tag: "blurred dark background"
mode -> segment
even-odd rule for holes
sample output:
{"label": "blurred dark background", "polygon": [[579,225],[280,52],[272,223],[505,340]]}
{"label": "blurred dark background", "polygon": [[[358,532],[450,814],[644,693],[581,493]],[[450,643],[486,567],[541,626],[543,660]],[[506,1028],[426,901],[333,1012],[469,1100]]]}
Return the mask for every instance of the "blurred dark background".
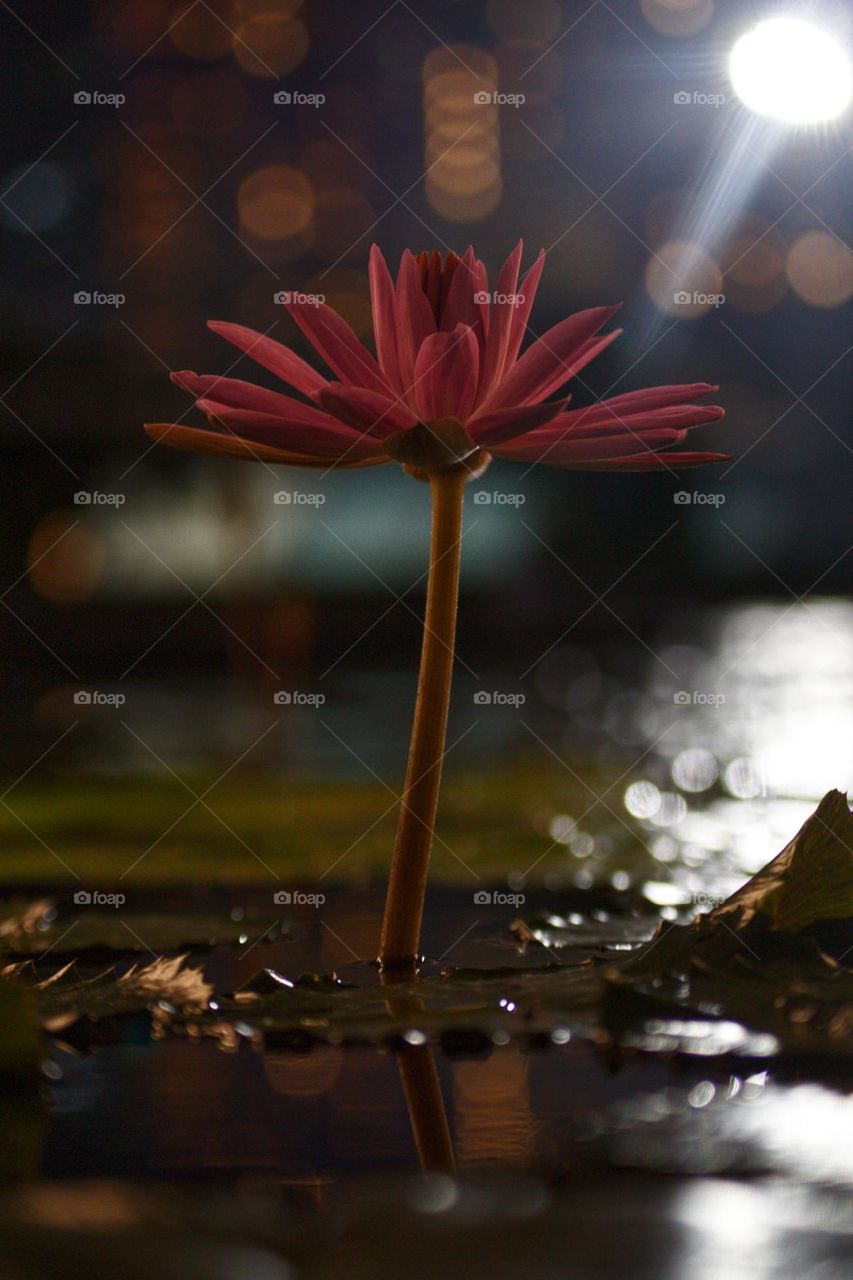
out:
{"label": "blurred dark background", "polygon": [[[612,665],[645,664],[663,629],[672,642],[688,640],[713,602],[853,590],[850,548],[850,325],[853,270],[849,241],[849,125],[770,132],[733,99],[726,72],[727,50],[753,16],[736,0],[525,0],[362,0],[354,5],[322,0],[114,0],[71,5],[3,5],[2,310],[2,651],[6,758],[28,760],[86,711],[72,700],[79,689],[137,690],[177,741],[207,735],[207,719],[157,691],[206,688],[212,706],[236,688],[266,710],[282,685],[355,691],[377,674],[407,673],[385,701],[388,717],[407,723],[418,647],[428,521],[427,492],[394,468],[316,478],[185,456],[149,444],[142,421],[200,420],[167,371],[227,372],[238,354],[205,329],[207,317],[240,322],[306,349],[273,295],[287,288],[321,293],[370,342],[366,255],[376,239],[393,265],[402,249],[475,247],[493,273],[520,235],[528,263],[542,245],[547,264],[531,324],[538,335],[573,309],[624,299],[624,335],[575,385],[574,404],[658,382],[718,381],[727,420],[695,434],[698,447],[724,448],[737,462],[682,478],[576,474],[495,464],[479,486],[493,501],[468,504],[459,651],[470,668],[506,670],[519,683],[565,634]],[[274,504],[278,489],[318,495],[312,503]],[[675,304],[678,291],[725,301]],[[257,377],[247,360],[234,376]],[[692,501],[674,501],[682,482]]]}

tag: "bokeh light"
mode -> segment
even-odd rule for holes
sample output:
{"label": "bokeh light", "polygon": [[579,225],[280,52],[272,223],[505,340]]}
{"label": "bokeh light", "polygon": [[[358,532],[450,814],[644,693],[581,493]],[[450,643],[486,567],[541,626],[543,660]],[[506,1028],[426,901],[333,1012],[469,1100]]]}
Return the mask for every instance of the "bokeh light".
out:
{"label": "bokeh light", "polygon": [[307,28],[300,19],[293,19],[268,5],[265,10],[240,23],[235,29],[232,42],[234,57],[241,68],[250,75],[271,78],[286,75],[300,65],[308,53],[310,42]]}
{"label": "bokeh light", "polygon": [[287,239],[305,230],[313,218],[315,198],[311,183],[297,168],[285,165],[270,165],[257,170],[241,183],[238,194],[238,206],[241,223],[250,233],[260,239],[272,241]]}
{"label": "bokeh light", "polygon": [[713,0],[641,0],[640,7],[643,15],[652,27],[661,34],[676,38],[685,38],[695,34],[707,25],[714,13]]}
{"label": "bokeh light", "polygon": [[853,252],[835,236],[821,228],[804,233],[796,240],[789,251],[786,264],[788,280],[799,297],[814,307],[833,308],[841,306],[853,296]]}
{"label": "bokeh light", "polygon": [[495,101],[498,77],[495,59],[481,48],[464,46],[455,51],[442,48],[431,51],[423,63],[424,99],[426,179],[427,196],[435,209],[449,220],[463,222],[476,221],[491,212],[500,201],[502,189],[498,125],[499,106]]}
{"label": "bokeh light", "polygon": [[720,258],[727,304],[745,312],[760,313],[768,311],[784,298],[788,285],[785,269],[785,250],[780,238],[772,231],[768,219],[755,215],[749,215],[742,219],[735,233],[722,249]]}
{"label": "bokeh light", "polygon": [[365,275],[362,270],[342,265],[336,265],[311,277],[304,288],[307,293],[322,294],[330,306],[343,317],[361,339],[372,341],[372,318],[369,289]]}
{"label": "bokeh light", "polygon": [[27,552],[28,579],[34,591],[43,598],[55,604],[73,604],[84,600],[92,594],[100,580],[104,566],[106,554],[103,542],[91,528],[73,511],[59,510],[48,513],[38,523],[32,533]]}
{"label": "bokeh light", "polygon": [[645,278],[647,292],[660,310],[679,319],[694,319],[715,308],[722,293],[722,274],[719,265],[702,246],[684,241],[672,240],[661,245],[647,264]]}
{"label": "bokeh light", "polygon": [[233,5],[227,0],[206,0],[204,5],[190,1],[174,14],[168,33],[175,48],[188,57],[200,60],[211,60],[225,56],[231,49],[231,28],[234,18]]}
{"label": "bokeh light", "polygon": [[34,165],[28,164],[20,166],[3,176],[2,184],[8,206],[0,204],[0,217],[7,227],[22,234],[46,231],[60,223],[70,211],[75,197],[74,184],[64,167],[52,161],[44,160]]}

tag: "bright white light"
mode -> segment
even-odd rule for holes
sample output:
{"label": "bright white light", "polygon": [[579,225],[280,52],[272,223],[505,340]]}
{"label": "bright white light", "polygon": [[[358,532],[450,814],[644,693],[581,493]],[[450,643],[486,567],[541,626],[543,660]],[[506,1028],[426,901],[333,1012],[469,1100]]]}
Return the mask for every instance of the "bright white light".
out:
{"label": "bright white light", "polygon": [[757,113],[793,123],[814,123],[835,118],[847,108],[853,95],[853,76],[847,52],[832,35],[799,18],[777,17],[760,22],[737,41],[730,55],[729,72],[735,90],[744,103]]}

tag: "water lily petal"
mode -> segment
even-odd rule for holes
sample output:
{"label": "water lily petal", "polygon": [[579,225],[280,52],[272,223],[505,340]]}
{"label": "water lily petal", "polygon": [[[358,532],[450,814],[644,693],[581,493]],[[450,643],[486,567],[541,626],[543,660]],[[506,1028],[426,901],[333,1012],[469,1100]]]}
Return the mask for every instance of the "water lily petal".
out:
{"label": "water lily petal", "polygon": [[313,407],[291,397],[245,381],[212,375],[197,375],[190,371],[175,371],[170,376],[172,381],[198,399],[215,400],[219,405],[288,417],[295,414],[307,421],[311,421],[311,415],[316,414],[318,424],[327,420],[326,415],[320,414]]}
{"label": "water lily petal", "polygon": [[611,406],[616,411],[624,414],[636,410],[649,410],[655,408],[662,408],[678,404],[685,404],[719,390],[719,385],[704,383],[659,386],[627,392],[602,402]]}
{"label": "water lily petal", "polygon": [[478,276],[473,249],[469,248],[455,269],[450,285],[440,324],[440,330],[447,332],[454,330],[458,324],[463,324],[471,328],[478,336],[482,326],[480,305],[476,299],[478,288]]}
{"label": "water lily petal", "polygon": [[248,327],[225,322],[209,321],[207,327],[248,355],[257,363],[303,394],[312,395],[326,384],[326,379],[286,346]]}
{"label": "water lily petal", "polygon": [[577,313],[556,325],[533,343],[485,401],[485,406],[492,410],[518,404],[538,403],[564,384],[573,373],[590,359],[589,339],[617,312],[618,306],[593,308]]}
{"label": "water lily petal", "polygon": [[466,425],[468,432],[477,443],[490,449],[496,445],[524,435],[562,415],[568,400],[564,399],[536,406],[514,407],[483,414],[468,421]]}
{"label": "water lily petal", "polygon": [[536,260],[523,278],[518,290],[524,301],[518,304],[511,317],[511,332],[502,373],[508,372],[515,362],[522,344],[545,262],[545,253],[541,248]]}
{"label": "water lily petal", "polygon": [[641,454],[645,448],[652,452],[682,442],[686,435],[683,431],[660,429],[634,435],[623,431],[607,436],[577,440],[566,438],[543,441],[532,436],[523,437],[504,446],[491,450],[500,456],[529,461],[537,461],[556,466],[570,467],[579,462],[608,460],[617,457]]}
{"label": "water lily petal", "polygon": [[448,416],[464,423],[472,408],[476,391],[479,368],[479,349],[476,337],[469,327],[459,325],[452,333],[437,333],[426,339],[419,350],[415,368],[415,391],[419,415],[425,423]]}
{"label": "water lily petal", "polygon": [[322,469],[351,469],[382,464],[389,460],[383,455],[358,459],[344,456],[338,461],[296,454],[273,446],[248,441],[232,434],[217,432],[179,424],[153,423],[144,425],[146,432],[156,441],[181,451],[232,457],[245,460]]}
{"label": "water lily petal", "polygon": [[297,325],[328,365],[342,381],[373,390],[388,393],[390,388],[375,358],[359,340],[347,322],[336,312],[324,303],[308,303],[292,300],[283,304]]}
{"label": "water lily petal", "polygon": [[524,242],[520,240],[505,262],[498,273],[496,292],[499,299],[513,299],[513,301],[495,301],[491,304],[489,316],[489,327],[478,392],[478,403],[482,402],[503,374],[512,331],[513,317],[518,305],[517,282]]}
{"label": "water lily petal", "polygon": [[591,407],[562,414],[528,437],[534,443],[546,443],[564,439],[573,441],[617,434],[621,430],[629,437],[650,429],[663,428],[685,430],[719,420],[724,416],[724,410],[718,406],[676,405],[639,413],[618,414],[613,411],[612,402],[604,401]]}
{"label": "water lily petal", "polygon": [[417,419],[400,400],[395,402],[388,397],[364,389],[330,383],[318,396],[319,403],[333,416],[361,433],[368,433],[379,439],[414,426]]}
{"label": "water lily petal", "polygon": [[417,407],[414,389],[415,377],[415,364],[420,347],[425,340],[436,333],[436,325],[432,309],[421,285],[420,271],[412,254],[407,250],[403,253],[397,278],[395,306],[398,360],[403,392],[410,409]]}
{"label": "water lily petal", "polygon": [[378,452],[377,441],[364,442],[364,437],[336,420],[313,410],[314,415],[325,419],[325,423],[319,424],[314,420],[302,420],[231,408],[209,401],[198,401],[198,407],[217,423],[243,438],[298,453],[320,457],[338,456],[346,450],[352,450],[355,457]]}
{"label": "water lily petal", "polygon": [[712,452],[676,452],[662,454],[652,453],[642,454],[602,461],[594,461],[581,464],[575,469],[591,471],[649,472],[665,471],[676,472],[682,470],[731,460],[731,455]]}
{"label": "water lily petal", "polygon": [[369,277],[374,334],[378,361],[385,378],[398,394],[405,390],[400,376],[395,328],[394,285],[384,257],[375,243],[371,248],[369,263]]}

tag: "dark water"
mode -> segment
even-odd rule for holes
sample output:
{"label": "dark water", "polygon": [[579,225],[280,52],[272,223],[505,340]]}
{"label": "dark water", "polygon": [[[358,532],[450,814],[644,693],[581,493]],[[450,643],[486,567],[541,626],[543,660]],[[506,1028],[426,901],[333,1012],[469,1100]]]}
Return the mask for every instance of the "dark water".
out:
{"label": "dark water", "polygon": [[[461,1170],[530,1170],[551,1176],[628,1167],[668,1173],[774,1174],[797,1185],[826,1182],[853,1187],[853,1067],[848,1060],[812,1065],[774,1053],[743,1056],[742,1027],[713,1022],[714,1036],[701,1038],[702,1024],[694,1023],[679,1052],[623,1052],[596,1041],[596,1019],[580,1004],[560,1032],[525,1037],[508,1004],[504,1030],[473,1037],[450,1029],[429,1048],[380,1039],[375,1045],[312,1042],[310,1019],[304,1048],[238,1036],[208,1038],[166,1030],[154,1040],[148,1015],[113,1024],[74,1050],[57,1046],[52,1056],[51,1107],[40,1168],[49,1178],[136,1177],[197,1180],[265,1176],[293,1183],[346,1180],[358,1174],[418,1169],[414,1128],[437,1123],[434,1113],[413,1114],[401,1081],[401,1063],[420,1053],[435,1061],[457,1168]],[[427,976],[448,970],[491,970],[549,983],[558,964],[573,974],[587,955],[618,957],[654,929],[653,915],[595,911],[603,920],[575,918],[576,946],[524,949],[507,928],[516,912],[485,923],[469,892],[445,889],[432,893],[426,922]],[[377,890],[331,889],[321,913],[308,907],[295,914],[285,938],[194,955],[217,993],[236,990],[266,968],[295,981],[301,974],[336,972],[347,984],[382,991],[372,957],[381,896]],[[547,918],[566,897],[543,889],[528,895],[527,914]],[[496,981],[491,999],[499,1014],[503,982]],[[242,892],[239,911],[252,911],[252,895]],[[182,895],[175,891],[168,905],[179,906]]]}
{"label": "dark water", "polygon": [[[40,1177],[83,1199],[28,1201],[31,1223],[50,1223],[67,1204],[84,1222],[109,1178],[114,1189],[141,1178],[152,1190],[133,1229],[161,1221],[160,1186],[175,1187],[175,1213],[208,1243],[210,1205],[225,1187],[252,1211],[233,1226],[237,1236],[275,1241],[265,1262],[240,1257],[207,1274],[282,1278],[281,1257],[316,1275],[495,1275],[505,1266],[539,1276],[810,1276],[826,1280],[848,1274],[853,1225],[853,1059],[841,1055],[830,1064],[750,1054],[696,1033],[689,1049],[625,1052],[597,1040],[581,1009],[561,1034],[527,1039],[510,1034],[395,1045],[319,1043],[299,1049],[247,1037],[218,1041],[191,1033],[153,1039],[148,1016],[135,1016],[104,1033],[99,1043],[53,1045],[48,1070],[49,1111],[41,1140]],[[484,913],[467,890],[432,889],[423,943],[434,973],[444,966],[515,970],[629,951],[664,918],[713,906],[780,850],[828,788],[853,782],[853,605],[819,600],[807,606],[748,606],[721,614],[703,640],[664,646],[639,685],[617,677],[603,659],[577,649],[558,651],[536,676],[525,725],[509,710],[492,724],[497,755],[538,734],[557,750],[586,740],[621,759],[605,816],[561,812],[558,797],[545,820],[552,840],[566,851],[562,872],[543,889],[526,886],[525,917],[559,915],[578,933],[574,949],[524,951],[507,928],[519,909]],[[290,978],[333,970],[361,988],[378,985],[374,956],[382,893],[327,884],[324,909],[297,913],[286,938],[195,955],[216,991],[234,991],[267,966]],[[567,891],[589,891],[644,895],[645,911],[567,910]],[[419,1153],[440,1168],[445,1123],[457,1175],[418,1180]],[[252,910],[251,894],[197,891],[220,908]],[[626,823],[645,843],[644,860],[626,857]],[[82,1274],[117,1275],[111,1260]],[[53,1273],[44,1260],[22,1280]]]}

